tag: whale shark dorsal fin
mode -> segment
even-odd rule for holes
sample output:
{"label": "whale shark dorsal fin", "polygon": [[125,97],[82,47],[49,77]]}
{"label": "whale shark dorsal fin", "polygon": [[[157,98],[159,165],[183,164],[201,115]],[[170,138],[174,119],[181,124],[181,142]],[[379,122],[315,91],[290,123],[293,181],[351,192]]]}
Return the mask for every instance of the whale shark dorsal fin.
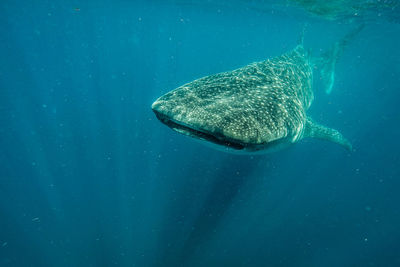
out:
{"label": "whale shark dorsal fin", "polygon": [[304,137],[309,137],[316,138],[333,142],[338,144],[350,151],[352,150],[352,146],[351,144],[341,133],[334,129],[326,127],[315,122],[310,118],[308,116],[305,128]]}

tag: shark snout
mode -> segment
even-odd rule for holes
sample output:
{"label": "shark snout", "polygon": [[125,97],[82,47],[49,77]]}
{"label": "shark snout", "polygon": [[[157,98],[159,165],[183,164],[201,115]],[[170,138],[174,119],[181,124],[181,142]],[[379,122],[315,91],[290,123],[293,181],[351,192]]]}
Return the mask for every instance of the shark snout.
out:
{"label": "shark snout", "polygon": [[170,120],[171,118],[172,109],[167,107],[162,101],[156,100],[152,105],[151,107],[156,116],[161,122],[166,123],[166,121]]}
{"label": "shark snout", "polygon": [[160,102],[158,98],[157,100],[156,100],[152,103],[151,107],[153,111],[160,111],[158,110],[162,109],[162,105],[161,100]]}
{"label": "shark snout", "polygon": [[174,99],[165,99],[162,97],[155,101],[152,105],[152,109],[158,119],[165,124],[171,128],[175,130],[181,127],[189,128],[193,130],[204,132],[215,132],[215,123],[216,121],[213,117],[214,115],[206,109],[199,107],[195,107],[192,105],[183,103],[179,101],[174,101]]}
{"label": "shark snout", "polygon": [[187,123],[187,113],[185,108],[177,103],[173,101],[166,101],[162,99],[157,99],[152,105],[152,109],[158,119],[162,122],[173,129],[172,124],[179,124],[186,125]]}
{"label": "shark snout", "polygon": [[183,114],[182,108],[178,105],[176,103],[172,103],[168,101],[157,99],[152,105],[152,109],[158,118],[162,117],[164,119],[176,120],[178,116],[180,118],[182,113]]}
{"label": "shark snout", "polygon": [[152,109],[156,116],[161,122],[175,131],[185,135],[217,144],[223,146],[232,148],[238,150],[242,150],[244,147],[240,141],[225,136],[222,129],[218,126],[220,120],[213,114],[207,110],[199,108],[195,109],[190,106],[176,104],[172,105],[170,101],[165,101],[161,100],[156,100],[152,105]]}

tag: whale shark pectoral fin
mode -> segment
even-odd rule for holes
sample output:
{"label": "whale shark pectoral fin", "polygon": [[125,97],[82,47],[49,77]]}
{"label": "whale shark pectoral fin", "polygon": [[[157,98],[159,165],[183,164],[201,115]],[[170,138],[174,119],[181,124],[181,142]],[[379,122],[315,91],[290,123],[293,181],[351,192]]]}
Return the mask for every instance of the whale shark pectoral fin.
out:
{"label": "whale shark pectoral fin", "polygon": [[342,146],[348,150],[348,151],[352,151],[352,146],[350,142],[338,131],[334,129],[330,128],[324,126],[314,122],[311,118],[308,118],[306,124],[304,135],[304,137],[309,137],[321,139],[333,142],[338,144]]}

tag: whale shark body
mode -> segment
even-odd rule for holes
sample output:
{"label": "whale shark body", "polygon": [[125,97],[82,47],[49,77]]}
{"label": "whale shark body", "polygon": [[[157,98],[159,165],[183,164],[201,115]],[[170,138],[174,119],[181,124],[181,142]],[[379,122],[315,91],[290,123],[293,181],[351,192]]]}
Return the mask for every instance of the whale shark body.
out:
{"label": "whale shark body", "polygon": [[[280,56],[260,62],[253,63],[235,70],[207,76],[185,84],[167,93],[159,98],[151,105],[155,114],[160,121],[179,133],[204,141],[224,151],[242,153],[262,153],[276,151],[307,137],[312,137],[328,140],[341,145],[351,151],[351,143],[336,130],[321,125],[313,121],[306,113],[313,101],[312,79],[313,75],[313,65],[309,53],[299,44],[296,48]],[[336,57],[326,64],[331,69],[331,61],[336,62]],[[333,87],[329,83],[327,92]],[[328,76],[333,78],[333,73]]]}

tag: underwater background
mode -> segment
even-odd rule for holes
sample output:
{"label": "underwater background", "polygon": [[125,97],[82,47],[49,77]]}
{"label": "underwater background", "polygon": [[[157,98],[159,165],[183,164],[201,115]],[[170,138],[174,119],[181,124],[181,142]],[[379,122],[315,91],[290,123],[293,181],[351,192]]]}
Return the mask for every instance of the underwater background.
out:
{"label": "underwater background", "polygon": [[[400,266],[400,89],[400,9],[397,1],[163,1],[64,1],[3,1],[0,7],[0,266]],[[279,55],[295,47],[305,24],[304,46],[317,56],[358,25],[365,24],[365,28],[347,46],[336,67],[334,88],[330,95],[325,94],[316,74],[314,81],[315,100],[308,113],[318,122],[339,130],[352,142],[354,151],[350,152],[335,144],[313,139],[305,139],[285,150],[261,156],[238,156],[211,149],[171,130],[158,121],[151,110],[151,104],[159,96],[187,82],[206,75],[229,70]]]}

